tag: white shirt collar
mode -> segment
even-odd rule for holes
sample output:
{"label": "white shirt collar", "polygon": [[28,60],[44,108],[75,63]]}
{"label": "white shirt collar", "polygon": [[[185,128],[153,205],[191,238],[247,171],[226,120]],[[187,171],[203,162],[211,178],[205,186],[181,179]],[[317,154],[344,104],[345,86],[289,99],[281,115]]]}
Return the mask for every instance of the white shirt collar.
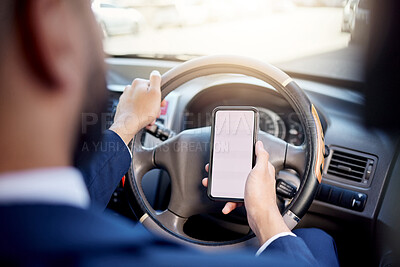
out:
{"label": "white shirt collar", "polygon": [[70,167],[60,167],[54,168],[39,169],[15,172],[3,173],[0,174],[0,205],[27,204],[39,204],[62,205],[74,206],[81,208],[88,208],[90,204],[90,198],[81,174],[77,169]]}

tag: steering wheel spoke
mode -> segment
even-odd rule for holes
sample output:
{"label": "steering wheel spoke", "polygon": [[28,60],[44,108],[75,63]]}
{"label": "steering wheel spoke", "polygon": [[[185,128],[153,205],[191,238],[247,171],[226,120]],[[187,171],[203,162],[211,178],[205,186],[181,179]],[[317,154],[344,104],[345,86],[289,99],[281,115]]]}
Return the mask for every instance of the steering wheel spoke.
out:
{"label": "steering wheel spoke", "polygon": [[[186,235],[183,230],[183,226],[190,216],[205,213],[221,212],[224,202],[213,202],[207,196],[206,190],[201,183],[201,179],[207,176],[204,167],[209,160],[210,127],[186,130],[152,149],[144,149],[140,141],[145,131],[141,131],[136,135],[132,149],[133,153],[133,159],[131,169],[129,173],[134,199],[144,214],[140,221],[148,228],[167,235],[172,234],[183,242],[199,245],[226,245],[240,243],[244,240],[214,242],[205,240],[201,241]],[[324,139],[317,112],[306,95],[288,75],[276,68],[264,62],[248,58],[232,56],[209,56],[188,61],[172,69],[163,75],[161,88],[162,98],[183,84],[196,78],[209,75],[227,73],[246,75],[259,79],[273,86],[288,102],[299,116],[300,122],[304,126],[305,140],[305,146],[293,146],[278,138],[264,132],[259,132],[258,139],[262,141],[270,155],[269,159],[277,171],[287,168],[295,169],[303,177],[298,192],[284,212],[283,219],[291,230],[295,226],[310,206],[321,179],[321,171],[323,163],[323,157]],[[141,186],[141,180],[144,174],[154,168],[163,168],[169,173],[171,180],[171,199],[167,210],[161,213],[154,211],[147,201]]]}
{"label": "steering wheel spoke", "polygon": [[206,189],[202,186],[201,181],[207,174],[204,167],[209,162],[209,153],[210,127],[204,127],[190,130],[186,130],[180,133],[171,139],[165,142],[155,150],[154,162],[157,167],[165,169],[169,174],[171,178],[171,196],[169,206],[169,210],[181,217],[186,217],[207,212],[212,212],[218,209],[220,205],[217,205],[207,197]]}
{"label": "steering wheel spoke", "polygon": [[155,218],[161,222],[165,228],[166,228],[172,232],[186,237],[186,235],[183,228],[188,218],[182,217],[172,212],[168,209],[156,215],[155,214]]}
{"label": "steering wheel spoke", "polygon": [[[133,140],[134,144],[132,147],[132,158],[137,164],[132,165],[133,171],[135,174],[135,181],[141,185],[142,177],[143,179],[144,174],[153,169],[156,167],[154,163],[154,153],[158,146],[151,148],[147,148],[143,147],[139,139],[140,138],[135,137],[134,142]],[[144,130],[143,131],[142,129],[141,134],[143,134]]]}
{"label": "steering wheel spoke", "polygon": [[286,153],[285,166],[286,168],[290,168],[295,170],[300,176],[301,177],[303,177],[306,163],[307,152],[305,147],[303,146],[296,146],[289,144],[288,144]]}
{"label": "steering wheel spoke", "polygon": [[265,148],[269,153],[269,160],[274,167],[275,167],[276,171],[278,171],[284,168],[286,154],[286,150],[288,146],[288,143],[272,135],[262,131],[259,131],[258,136],[258,140],[262,141]]}

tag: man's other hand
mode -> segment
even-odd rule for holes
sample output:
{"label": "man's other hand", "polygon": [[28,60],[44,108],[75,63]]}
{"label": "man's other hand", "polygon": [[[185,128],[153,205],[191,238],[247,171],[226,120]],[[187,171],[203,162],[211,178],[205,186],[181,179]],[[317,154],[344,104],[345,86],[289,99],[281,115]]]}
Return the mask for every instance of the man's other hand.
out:
{"label": "man's other hand", "polygon": [[157,71],[153,71],[150,75],[150,80],[139,79],[135,79],[132,84],[127,86],[124,91],[119,100],[113,124],[110,129],[118,134],[127,145],[136,133],[147,125],[153,123],[160,114],[160,105],[165,106],[165,101],[161,102],[161,92],[160,88],[161,82],[161,74]]}
{"label": "man's other hand", "polygon": [[[262,141],[257,141],[255,150],[257,158],[256,160],[256,164],[248,176],[245,187],[244,203],[246,208],[248,221],[249,225],[258,238],[260,243],[263,244],[269,239],[275,235],[284,232],[290,232],[290,231],[284,222],[276,203],[275,174],[275,168],[269,161],[269,153],[264,149]],[[225,215],[229,213],[241,204],[228,201],[222,211]],[[208,185],[208,178],[204,178],[202,184],[207,187]],[[207,163],[206,170],[208,173],[209,166]]]}

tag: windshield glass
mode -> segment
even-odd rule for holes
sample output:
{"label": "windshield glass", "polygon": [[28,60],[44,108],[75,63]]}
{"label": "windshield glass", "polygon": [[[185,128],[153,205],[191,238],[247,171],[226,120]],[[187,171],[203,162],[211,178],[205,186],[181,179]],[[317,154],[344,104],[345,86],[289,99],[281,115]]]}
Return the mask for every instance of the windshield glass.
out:
{"label": "windshield glass", "polygon": [[361,80],[360,70],[362,50],[360,45],[365,37],[365,29],[368,22],[368,10],[362,0],[216,0],[95,0],[92,4],[92,8],[105,36],[104,43],[105,52],[110,55],[123,55],[185,59],[192,55],[230,54],[249,56],[266,61],[291,72],[348,80]]}

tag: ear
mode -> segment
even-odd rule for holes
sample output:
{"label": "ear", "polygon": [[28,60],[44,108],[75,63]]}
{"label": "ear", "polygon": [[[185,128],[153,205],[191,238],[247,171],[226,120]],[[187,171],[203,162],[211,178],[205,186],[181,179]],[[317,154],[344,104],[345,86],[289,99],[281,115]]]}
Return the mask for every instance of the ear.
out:
{"label": "ear", "polygon": [[24,52],[28,66],[36,78],[48,88],[52,90],[63,88],[66,83],[70,83],[76,74],[72,72],[80,71],[75,68],[78,62],[74,62],[75,56],[74,57],[74,37],[76,28],[70,13],[72,11],[67,6],[66,1],[60,0],[24,0],[22,1],[17,1],[18,5],[18,17],[20,38],[23,52]]}

